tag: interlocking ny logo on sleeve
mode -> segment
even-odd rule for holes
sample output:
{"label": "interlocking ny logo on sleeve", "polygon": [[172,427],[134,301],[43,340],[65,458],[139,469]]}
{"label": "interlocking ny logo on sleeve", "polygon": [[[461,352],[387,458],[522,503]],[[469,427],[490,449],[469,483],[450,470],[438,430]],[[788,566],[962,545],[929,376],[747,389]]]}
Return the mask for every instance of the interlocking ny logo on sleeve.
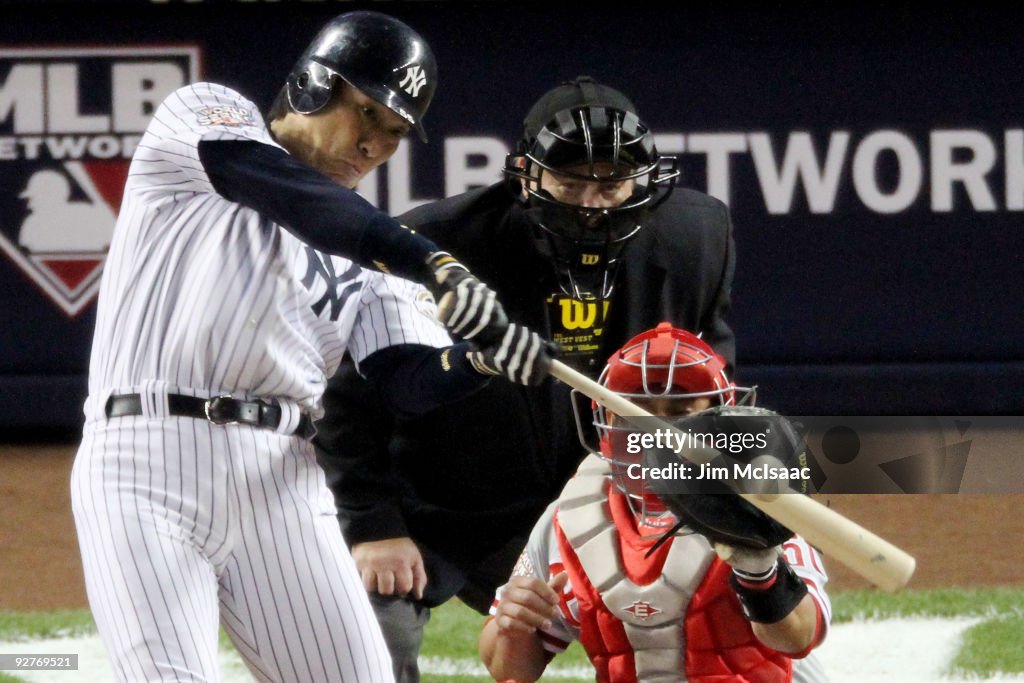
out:
{"label": "interlocking ny logo on sleeve", "polygon": [[402,89],[413,97],[417,97],[420,89],[427,83],[427,79],[422,69],[418,64],[407,68],[406,73],[403,79],[399,84]]}

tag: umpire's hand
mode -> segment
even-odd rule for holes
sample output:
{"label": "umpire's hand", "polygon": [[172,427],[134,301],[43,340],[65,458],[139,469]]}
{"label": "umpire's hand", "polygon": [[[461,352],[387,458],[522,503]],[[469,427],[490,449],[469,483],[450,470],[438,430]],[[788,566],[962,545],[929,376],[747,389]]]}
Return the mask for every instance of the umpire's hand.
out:
{"label": "umpire's hand", "polygon": [[384,595],[409,595],[416,599],[421,599],[427,580],[422,556],[416,544],[408,536],[377,541],[373,541],[355,544],[352,548],[352,555],[365,587],[368,592]]}
{"label": "umpire's hand", "polygon": [[536,386],[542,383],[548,375],[552,361],[557,351],[557,346],[552,342],[547,341],[538,334],[523,326],[513,323],[508,325],[503,336],[493,344],[469,352],[468,356],[471,363],[478,372],[487,375],[502,376],[514,383],[530,386]]}

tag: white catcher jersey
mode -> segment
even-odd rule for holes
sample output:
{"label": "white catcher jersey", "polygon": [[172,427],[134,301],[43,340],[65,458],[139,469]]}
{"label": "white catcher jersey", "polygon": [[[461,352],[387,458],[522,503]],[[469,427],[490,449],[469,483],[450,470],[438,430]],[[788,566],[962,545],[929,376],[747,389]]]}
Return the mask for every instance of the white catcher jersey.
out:
{"label": "white catcher jersey", "polygon": [[325,379],[334,372],[347,348],[357,362],[380,348],[396,343],[451,344],[448,334],[435,320],[432,300],[425,288],[405,280],[364,269],[346,259],[320,253],[254,210],[228,200],[215,191],[199,159],[198,145],[201,140],[248,140],[277,146],[254,104],[234,91],[216,84],[199,83],[176,90],[157,110],[133,158],[101,285],[92,353],[86,419],[99,419],[108,394],[143,390],[288,399],[318,418]]}
{"label": "white catcher jersey", "polygon": [[[559,501],[552,502],[538,520],[531,532],[528,542],[512,572],[513,576],[533,576],[546,582],[565,569],[560,548],[554,529],[555,516]],[[831,603],[824,589],[828,579],[818,553],[801,537],[795,536],[783,544],[786,559],[800,578],[807,584],[808,591],[822,612],[824,624],[829,624],[831,617]],[[539,631],[543,647],[547,652],[558,654],[564,651],[571,642],[579,639],[579,606],[575,597],[569,597],[561,603],[559,613],[550,626]],[[828,678],[814,652],[805,657],[794,661],[793,683],[827,683]],[[504,587],[498,589],[490,610],[491,615],[495,615]],[[563,596],[573,596],[572,585],[569,581],[563,590]]]}

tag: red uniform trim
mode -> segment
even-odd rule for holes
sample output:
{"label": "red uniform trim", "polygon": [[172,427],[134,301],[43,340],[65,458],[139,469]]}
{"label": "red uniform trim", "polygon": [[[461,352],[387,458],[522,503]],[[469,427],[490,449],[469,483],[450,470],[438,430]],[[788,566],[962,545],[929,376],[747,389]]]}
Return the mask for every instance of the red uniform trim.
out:
{"label": "red uniform trim", "polygon": [[626,495],[613,489],[609,494],[609,507],[612,519],[619,533],[621,554],[624,572],[629,580],[638,585],[648,585],[661,576],[671,543],[667,542],[661,545],[650,558],[644,558],[650,548],[658,539],[650,537],[645,538],[638,532],[635,517],[631,509]]}

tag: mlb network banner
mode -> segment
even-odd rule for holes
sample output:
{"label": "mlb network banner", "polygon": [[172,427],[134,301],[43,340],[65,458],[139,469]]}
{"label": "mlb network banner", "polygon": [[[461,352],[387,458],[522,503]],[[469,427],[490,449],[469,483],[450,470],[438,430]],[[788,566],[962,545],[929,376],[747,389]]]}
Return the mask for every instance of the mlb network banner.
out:
{"label": "mlb network banner", "polygon": [[[813,133],[807,131],[767,132],[656,132],[656,146],[661,154],[680,157],[685,164],[702,172],[686,175],[689,183],[733,206],[738,195],[759,198],[760,209],[773,216],[797,213],[830,214],[836,210],[839,196],[852,196],[859,205],[876,214],[898,214],[923,202],[931,212],[948,213],[954,211],[957,192],[964,194],[960,208],[977,212],[1024,211],[1024,128],[1010,128],[993,135],[986,130],[958,129],[933,129],[920,139],[896,129],[875,129],[857,137],[846,129]],[[444,149],[444,196],[450,196],[494,181],[500,174],[509,146],[495,137],[447,137]],[[390,164],[387,179],[389,210],[397,214],[430,200],[413,196],[409,145],[405,143]],[[751,167],[756,183],[735,188],[736,166]],[[374,174],[365,181],[364,194],[376,202],[379,182]]]}
{"label": "mlb network banner", "polygon": [[171,91],[199,77],[199,53],[197,48],[110,47],[106,48],[22,49],[0,51],[0,248],[49,299],[69,316],[76,315],[95,298],[132,154],[159,103]]}
{"label": "mlb network banner", "polygon": [[425,202],[496,182],[531,103],[560,81],[587,74],[626,92],[655,133],[660,152],[679,157],[683,185],[709,193],[729,204],[735,229],[737,263],[729,321],[737,336],[739,382],[758,385],[761,403],[788,414],[980,415],[1024,413],[1024,330],[1019,299],[1024,285],[1024,98],[1019,74],[1024,55],[1018,12],[960,8],[915,12],[874,6],[851,9],[691,7],[689,3],[647,0],[606,8],[569,3],[351,2],[0,2],[0,281],[0,426],[79,424],[98,287],[131,155],[158,104],[173,89],[198,80],[212,80],[240,91],[266,111],[296,58],[326,20],[346,10],[375,9],[403,18],[428,40],[437,56],[441,82],[425,122],[431,142],[404,141],[390,161],[359,184],[360,194],[395,216]]}

